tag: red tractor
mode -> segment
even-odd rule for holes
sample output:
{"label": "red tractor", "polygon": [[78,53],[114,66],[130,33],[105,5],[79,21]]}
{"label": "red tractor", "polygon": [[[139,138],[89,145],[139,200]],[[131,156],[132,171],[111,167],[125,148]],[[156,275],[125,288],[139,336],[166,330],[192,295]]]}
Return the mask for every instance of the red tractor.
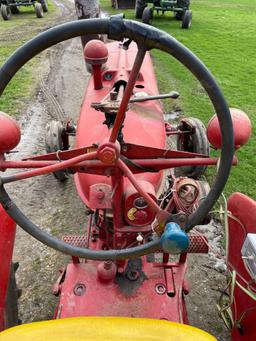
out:
{"label": "red tractor", "polygon": [[[189,292],[185,278],[187,253],[207,253],[208,245],[205,236],[189,234],[194,226],[207,220],[209,212],[222,192],[229,175],[230,167],[237,162],[234,156],[234,146],[245,144],[250,136],[250,126],[243,114],[233,110],[233,117],[239,117],[240,128],[235,130],[235,145],[231,116],[224,97],[211,74],[198,58],[172,37],[157,29],[135,22],[114,17],[110,19],[93,19],[70,22],[44,32],[25,44],[10,57],[0,70],[0,95],[17,71],[34,56],[51,46],[68,39],[87,34],[104,34],[114,41],[106,44],[97,40],[89,41],[84,50],[85,61],[91,65],[92,73],[84,98],[77,127],[68,124],[64,127],[60,122],[50,122],[46,136],[47,154],[24,158],[20,161],[8,161],[8,154],[19,143],[20,130],[16,122],[4,113],[0,114],[0,170],[4,172],[8,169],[26,169],[21,172],[6,174],[1,173],[0,184],[0,252],[5,254],[0,267],[1,288],[0,293],[0,318],[1,340],[25,339],[42,340],[89,340],[93,339],[124,340],[152,339],[163,340],[216,340],[212,336],[196,328],[189,326],[184,297]],[[54,288],[54,293],[60,297],[52,320],[9,328],[13,311],[9,311],[10,290],[14,283],[12,257],[16,224],[46,245],[71,256],[71,262],[66,266]],[[6,184],[53,172],[60,181],[65,180],[67,172],[73,174],[78,193],[91,212],[86,235],[66,236],[60,240],[48,234],[32,222],[14,203],[5,189]],[[207,135],[201,122],[197,119],[184,119],[177,125],[172,125],[164,121],[160,99],[168,97],[175,99],[180,95],[176,92],[160,95],[157,86],[149,51],[155,48],[160,49],[178,60],[194,74],[209,95],[217,115],[208,126]],[[208,165],[218,166],[216,179],[211,189],[198,179]],[[216,147],[221,146],[221,158],[210,157],[208,140]],[[178,150],[166,147],[166,137],[175,136],[178,142]],[[69,149],[68,134],[76,134],[75,148]],[[178,255],[177,262],[169,257],[173,254]],[[243,121],[246,127],[241,129]]]}

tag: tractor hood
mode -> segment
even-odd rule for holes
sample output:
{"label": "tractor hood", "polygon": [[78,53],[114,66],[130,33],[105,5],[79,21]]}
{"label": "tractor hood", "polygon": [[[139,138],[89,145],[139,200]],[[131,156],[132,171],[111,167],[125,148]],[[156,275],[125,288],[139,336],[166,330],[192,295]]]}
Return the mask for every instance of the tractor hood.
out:
{"label": "tractor hood", "polygon": [[[102,88],[95,91],[93,77],[89,81],[81,109],[76,138],[76,147],[81,147],[88,146],[99,143],[110,135],[110,131],[104,121],[106,120],[104,112],[99,111],[91,107],[91,103],[100,102],[117,86],[127,83],[137,52],[137,45],[133,42],[126,51],[119,42],[114,42],[107,45],[109,57],[106,65],[102,67]],[[159,148],[165,148],[165,128],[163,116],[163,110],[159,100],[153,100],[137,103],[131,103],[127,112],[122,131],[124,142]],[[159,93],[151,59],[148,52],[146,55],[133,92],[133,97],[159,94]],[[97,183],[110,184],[110,179],[102,176],[79,173],[75,177],[78,192],[84,203],[88,205],[89,201],[89,187]],[[156,192],[160,188],[163,173],[159,173],[145,173],[136,175],[137,179],[152,183]]]}

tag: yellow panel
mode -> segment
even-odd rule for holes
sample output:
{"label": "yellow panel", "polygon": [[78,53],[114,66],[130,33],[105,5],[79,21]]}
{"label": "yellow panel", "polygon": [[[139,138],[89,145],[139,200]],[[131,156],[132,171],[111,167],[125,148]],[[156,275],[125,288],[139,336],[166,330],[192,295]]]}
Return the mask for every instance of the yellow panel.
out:
{"label": "yellow panel", "polygon": [[79,317],[31,323],[8,329],[0,334],[0,341],[54,341],[58,340],[65,341],[87,341],[91,340],[98,341],[118,341],[123,340],[130,341],[134,340],[145,341],[217,341],[214,337],[199,329],[186,325],[162,320],[119,317]]}

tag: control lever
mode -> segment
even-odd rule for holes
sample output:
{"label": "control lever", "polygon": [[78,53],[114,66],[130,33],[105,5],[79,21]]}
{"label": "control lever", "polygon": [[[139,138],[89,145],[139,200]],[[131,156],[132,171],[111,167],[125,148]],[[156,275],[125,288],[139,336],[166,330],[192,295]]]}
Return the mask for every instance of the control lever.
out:
{"label": "control lever", "polygon": [[[102,112],[109,113],[114,113],[118,111],[120,105],[122,94],[115,92],[117,91],[112,91],[100,102],[95,102],[91,103],[91,107],[97,110],[104,111]],[[151,100],[164,99],[169,98],[176,99],[179,97],[179,93],[174,91],[171,92],[167,94],[163,94],[152,96],[135,97],[131,99],[130,99],[129,103],[134,103],[147,101]]]}
{"label": "control lever", "polygon": [[178,92],[174,91],[171,92],[166,94],[155,95],[155,96],[135,97],[131,99],[130,99],[129,103],[131,103],[142,102],[151,100],[164,99],[169,98],[176,99],[181,95]]}

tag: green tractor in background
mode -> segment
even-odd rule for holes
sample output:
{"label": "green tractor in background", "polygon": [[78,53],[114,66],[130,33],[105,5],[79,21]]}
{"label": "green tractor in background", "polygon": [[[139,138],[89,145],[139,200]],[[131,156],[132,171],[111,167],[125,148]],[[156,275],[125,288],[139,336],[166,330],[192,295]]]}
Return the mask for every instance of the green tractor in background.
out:
{"label": "green tractor in background", "polygon": [[[141,19],[142,17],[142,22],[147,24],[151,24],[153,19],[153,14],[155,10],[159,15],[160,11],[163,15],[167,11],[173,11],[176,19],[182,21],[181,28],[187,29],[191,26],[192,18],[192,12],[189,8],[190,4],[190,0],[136,0],[135,7],[135,17]],[[148,7],[149,2],[153,4],[153,7]]]}
{"label": "green tractor in background", "polygon": [[33,6],[36,14],[37,18],[42,18],[44,14],[44,12],[48,12],[48,5],[47,0],[0,0],[0,10],[3,20],[10,20],[13,13],[14,14],[19,14],[20,12],[20,6]]}
{"label": "green tractor in background", "polygon": [[112,7],[115,9],[134,9],[135,4],[135,0],[111,0]]}

